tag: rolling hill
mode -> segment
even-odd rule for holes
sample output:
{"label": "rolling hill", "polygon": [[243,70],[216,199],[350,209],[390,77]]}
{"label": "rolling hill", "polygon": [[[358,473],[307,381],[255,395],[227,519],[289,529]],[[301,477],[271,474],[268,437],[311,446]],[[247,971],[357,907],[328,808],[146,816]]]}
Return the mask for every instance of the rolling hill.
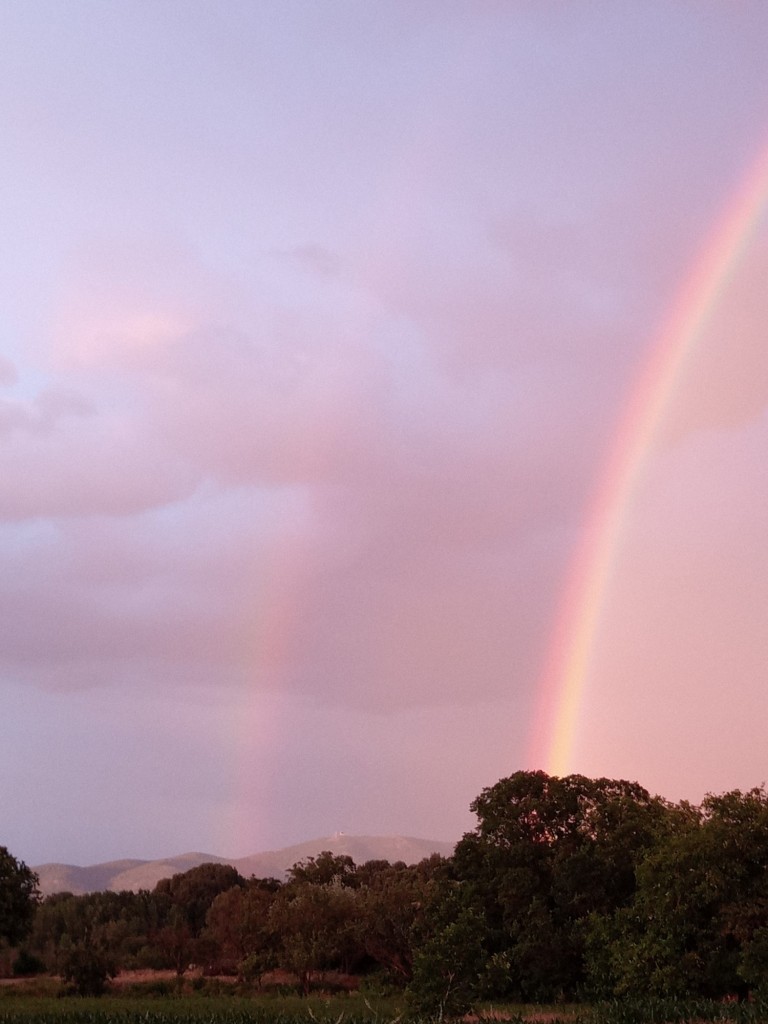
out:
{"label": "rolling hill", "polygon": [[332,836],[320,838],[277,850],[230,859],[199,852],[186,853],[157,860],[126,859],[106,862],[84,867],[58,863],[47,863],[33,867],[40,880],[40,889],[43,895],[66,891],[76,894],[109,890],[113,891],[151,889],[162,879],[207,862],[232,864],[243,876],[284,878],[288,869],[298,861],[326,850],[338,855],[350,855],[357,865],[373,859],[415,863],[435,852],[447,856],[454,852],[452,843],[403,836],[385,837],[354,836],[338,833]]}

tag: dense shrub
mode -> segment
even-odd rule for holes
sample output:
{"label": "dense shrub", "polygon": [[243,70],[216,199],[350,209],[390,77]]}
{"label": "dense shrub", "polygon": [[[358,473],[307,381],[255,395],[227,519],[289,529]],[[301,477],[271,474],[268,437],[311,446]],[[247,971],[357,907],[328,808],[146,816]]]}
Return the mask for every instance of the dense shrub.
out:
{"label": "dense shrub", "polygon": [[62,964],[62,976],[65,982],[71,985],[76,994],[82,996],[101,996],[105,990],[108,979],[114,977],[117,971],[113,963],[107,956],[92,948],[83,946],[74,948],[66,954]]}
{"label": "dense shrub", "polygon": [[45,963],[39,958],[25,949],[21,949],[12,964],[11,970],[14,977],[29,977],[44,973],[46,969]]}

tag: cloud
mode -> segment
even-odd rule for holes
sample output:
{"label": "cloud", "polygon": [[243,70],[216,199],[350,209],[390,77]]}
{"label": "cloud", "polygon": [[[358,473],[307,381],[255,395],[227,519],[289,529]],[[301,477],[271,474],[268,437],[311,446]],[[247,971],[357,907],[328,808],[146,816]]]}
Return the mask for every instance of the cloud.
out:
{"label": "cloud", "polygon": [[11,675],[52,689],[152,684],[178,690],[192,685],[302,693],[342,706],[383,710],[462,701],[469,682],[478,700],[527,693],[545,642],[554,587],[588,489],[584,486],[604,422],[584,409],[584,391],[596,394],[589,365],[576,372],[567,360],[537,359],[512,329],[503,360],[482,358],[489,351],[473,332],[461,342],[479,358],[470,374],[446,357],[439,321],[412,313],[369,284],[337,276],[321,286],[322,299],[298,291],[291,304],[281,298],[297,270],[264,266],[251,291],[221,279],[180,249],[104,248],[82,255],[75,281],[56,312],[50,384],[30,406],[48,417],[46,430],[18,430],[0,447],[0,470],[8,484],[0,508],[7,521],[47,524],[1,546],[4,664]]}
{"label": "cloud", "polygon": [[154,439],[136,420],[121,414],[104,412],[50,420],[44,428],[26,413],[15,425],[27,429],[14,431],[0,447],[0,472],[5,483],[0,499],[0,520],[23,520],[38,517],[82,517],[96,515],[129,515],[188,496],[198,481],[180,461],[170,462],[154,444]]}
{"label": "cloud", "polygon": [[343,263],[339,255],[318,244],[309,243],[286,249],[274,249],[269,253],[278,259],[292,262],[309,273],[324,276],[336,276],[341,270]]}
{"label": "cloud", "polygon": [[[421,61],[419,39],[407,37],[408,75],[397,77],[399,112],[376,120],[387,105],[386,75],[365,105],[347,96],[328,130],[283,116],[264,153],[265,113],[236,150],[248,172],[239,179],[228,163],[213,188],[191,135],[169,145],[153,199],[128,198],[143,214],[128,229],[113,212],[104,227],[90,220],[57,268],[42,333],[50,343],[39,397],[0,405],[1,516],[29,532],[18,556],[12,527],[0,547],[9,671],[50,687],[211,684],[234,692],[252,686],[375,711],[460,702],[470,683],[475,699],[528,698],[537,678],[561,579],[634,368],[639,364],[669,267],[689,243],[697,203],[675,193],[686,164],[659,199],[656,188],[671,160],[664,150],[641,172],[636,164],[652,129],[652,97],[643,99],[640,127],[630,133],[585,120],[592,99],[604,91],[589,62],[573,62],[569,32],[554,49],[569,56],[564,79],[529,89],[528,72],[495,47],[479,81],[474,75],[485,34],[467,40],[455,28]],[[166,194],[170,171],[187,159],[196,170],[184,178],[192,198]],[[376,121],[382,129],[364,153],[344,132]],[[241,121],[237,119],[207,130],[228,152]],[[569,110],[575,82],[587,88],[574,120],[543,116]],[[733,396],[763,370],[757,347],[751,369],[738,371]],[[162,120],[174,124],[179,111],[164,94]],[[290,86],[286,109],[302,109],[302,94]],[[340,80],[318,76],[330,96],[340,92]],[[605,58],[611,75],[623,64],[613,53]]]}
{"label": "cloud", "polygon": [[0,386],[6,387],[15,384],[18,379],[18,372],[14,364],[7,358],[0,356]]}

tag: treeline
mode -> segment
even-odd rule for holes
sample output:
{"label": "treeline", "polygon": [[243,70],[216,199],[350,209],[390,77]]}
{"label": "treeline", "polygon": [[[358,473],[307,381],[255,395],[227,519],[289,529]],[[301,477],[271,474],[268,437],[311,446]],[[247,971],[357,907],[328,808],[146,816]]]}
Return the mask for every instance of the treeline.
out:
{"label": "treeline", "polygon": [[301,993],[306,995],[319,975],[334,971],[349,974],[366,973],[379,966],[393,982],[406,983],[412,975],[412,933],[422,902],[433,898],[450,871],[449,863],[438,855],[415,866],[374,861],[357,867],[351,858],[325,852],[294,865],[287,880],[244,878],[231,866],[208,863],[159,882],[153,891],[92,893],[78,896],[66,893],[49,896],[38,906],[24,950],[48,969],[76,979],[81,962],[103,977],[125,969],[174,969],[179,976],[195,965],[212,975],[230,974],[258,989],[265,975],[277,969],[293,976]]}
{"label": "treeline", "polygon": [[327,852],[294,865],[285,881],[241,877],[232,866],[206,864],[162,881],[151,891],[49,896],[36,906],[22,947],[16,950],[17,970],[41,968],[62,974],[87,989],[122,968],[174,968],[181,976],[191,964],[234,975],[255,989],[276,968],[289,973],[304,994],[324,971],[365,976],[367,984],[405,989],[414,1009],[424,1013],[456,1013],[480,998],[532,1002],[625,997],[721,998],[768,992],[768,798],[762,788],[707,797],[700,806],[664,801],[634,783],[573,775],[560,779],[541,772],[519,772],[483,791],[472,805],[478,825],[459,842],[452,858],[432,857],[415,866],[374,860],[361,865]]}

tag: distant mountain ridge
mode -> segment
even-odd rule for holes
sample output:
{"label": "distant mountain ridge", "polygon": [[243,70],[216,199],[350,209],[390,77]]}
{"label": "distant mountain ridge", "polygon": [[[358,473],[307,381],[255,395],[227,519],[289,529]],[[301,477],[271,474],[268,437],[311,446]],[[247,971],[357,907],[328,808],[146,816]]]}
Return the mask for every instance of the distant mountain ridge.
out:
{"label": "distant mountain ridge", "polygon": [[41,893],[45,895],[65,891],[80,895],[91,892],[152,889],[160,880],[207,862],[231,864],[244,876],[284,878],[289,868],[298,861],[327,850],[338,855],[349,855],[358,865],[370,860],[404,861],[409,864],[415,863],[435,853],[450,857],[455,847],[452,843],[400,836],[386,837],[352,836],[337,832],[332,836],[312,840],[277,850],[258,853],[241,858],[228,858],[197,852],[187,853],[157,860],[123,859],[84,867],[57,863],[46,863],[32,868],[39,876]]}

